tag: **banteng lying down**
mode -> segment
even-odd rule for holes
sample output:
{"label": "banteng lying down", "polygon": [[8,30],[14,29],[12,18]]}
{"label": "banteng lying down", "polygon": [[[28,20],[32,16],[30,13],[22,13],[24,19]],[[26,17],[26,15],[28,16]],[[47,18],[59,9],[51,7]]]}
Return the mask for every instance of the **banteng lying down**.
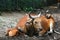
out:
{"label": "banteng lying down", "polygon": [[54,30],[55,26],[55,21],[51,14],[45,14],[47,15],[43,15],[34,19],[33,23],[34,27],[38,32],[39,36],[43,36],[46,32],[51,33],[56,32],[54,33],[60,34],[60,32],[58,32]]}
{"label": "banteng lying down", "polygon": [[35,18],[34,23],[33,21],[34,26],[37,30],[38,32],[39,30],[39,36],[43,36],[46,32],[50,30],[50,33],[52,33],[54,28],[55,21],[53,17],[49,14],[48,14],[45,16],[43,15],[37,18]]}
{"label": "banteng lying down", "polygon": [[22,35],[27,34],[28,36],[32,36],[36,34],[36,33],[40,35],[38,36],[43,36],[45,33],[49,31],[49,33],[53,33],[53,29],[54,31],[55,32],[59,34],[60,34],[60,33],[54,30],[55,26],[55,21],[51,14],[42,15],[42,17],[39,13],[39,15],[32,14],[28,14],[26,15],[20,19],[15,28],[9,29],[8,29],[6,34],[9,36],[14,36],[24,34]]}
{"label": "banteng lying down", "polygon": [[[33,36],[34,33],[35,31],[35,28],[33,27],[33,20],[34,18],[39,17],[40,14],[39,15],[35,15],[35,14],[28,14],[21,18],[17,24],[15,28],[9,29],[7,31],[6,35],[8,35],[8,36],[15,36],[19,34],[20,35],[19,33],[26,34],[30,36]],[[33,16],[32,16],[33,15]],[[32,17],[31,16],[32,16]]]}

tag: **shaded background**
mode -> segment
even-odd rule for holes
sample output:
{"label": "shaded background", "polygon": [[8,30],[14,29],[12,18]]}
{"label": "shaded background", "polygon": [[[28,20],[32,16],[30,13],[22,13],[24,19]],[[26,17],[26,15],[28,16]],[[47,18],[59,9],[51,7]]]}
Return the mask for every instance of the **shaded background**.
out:
{"label": "shaded background", "polygon": [[58,0],[0,0],[0,11],[10,11],[21,10],[25,10],[23,11],[29,10],[27,11],[31,10],[41,8],[55,4],[57,4]]}

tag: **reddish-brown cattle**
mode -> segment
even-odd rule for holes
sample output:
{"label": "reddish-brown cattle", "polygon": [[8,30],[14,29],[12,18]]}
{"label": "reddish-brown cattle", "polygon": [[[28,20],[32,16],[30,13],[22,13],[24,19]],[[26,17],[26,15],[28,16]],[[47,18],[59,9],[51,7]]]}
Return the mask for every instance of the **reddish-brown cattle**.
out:
{"label": "reddish-brown cattle", "polygon": [[[27,15],[26,15],[20,19],[15,28],[14,28],[7,30],[7,35],[9,36],[13,36],[17,35],[18,30],[19,28],[21,32],[22,30],[25,34],[27,31],[26,26],[26,22],[29,21],[33,20],[29,17],[29,15],[28,13]],[[29,14],[32,15],[36,16],[35,15],[35,14]],[[29,24],[28,26],[30,26]]]}
{"label": "reddish-brown cattle", "polygon": [[35,20],[33,22],[34,26],[37,31],[39,31],[39,36],[43,36],[49,29],[51,33],[52,32],[54,27],[54,22],[55,22],[53,17],[49,14],[50,15],[45,16],[43,15],[37,18],[35,18]]}

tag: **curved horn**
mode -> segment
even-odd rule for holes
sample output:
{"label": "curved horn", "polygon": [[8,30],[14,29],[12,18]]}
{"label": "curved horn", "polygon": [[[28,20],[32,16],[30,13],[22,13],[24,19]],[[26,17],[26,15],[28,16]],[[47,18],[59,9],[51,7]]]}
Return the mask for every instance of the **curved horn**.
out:
{"label": "curved horn", "polygon": [[38,17],[42,16],[41,15],[41,12],[39,12]]}
{"label": "curved horn", "polygon": [[32,18],[36,18],[41,16],[41,12],[37,15],[33,16],[29,15],[31,19]]}
{"label": "curved horn", "polygon": [[33,19],[34,19],[30,14],[31,14],[31,10],[29,13],[29,16],[29,17]]}

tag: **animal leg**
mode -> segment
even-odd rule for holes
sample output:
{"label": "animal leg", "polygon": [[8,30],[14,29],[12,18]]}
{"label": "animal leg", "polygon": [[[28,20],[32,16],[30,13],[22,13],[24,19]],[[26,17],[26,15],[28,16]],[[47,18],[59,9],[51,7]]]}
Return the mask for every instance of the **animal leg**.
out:
{"label": "animal leg", "polygon": [[43,30],[39,32],[39,36],[43,36],[46,32],[47,31],[43,29]]}
{"label": "animal leg", "polygon": [[53,33],[53,24],[54,23],[50,22],[50,31],[47,33]]}

